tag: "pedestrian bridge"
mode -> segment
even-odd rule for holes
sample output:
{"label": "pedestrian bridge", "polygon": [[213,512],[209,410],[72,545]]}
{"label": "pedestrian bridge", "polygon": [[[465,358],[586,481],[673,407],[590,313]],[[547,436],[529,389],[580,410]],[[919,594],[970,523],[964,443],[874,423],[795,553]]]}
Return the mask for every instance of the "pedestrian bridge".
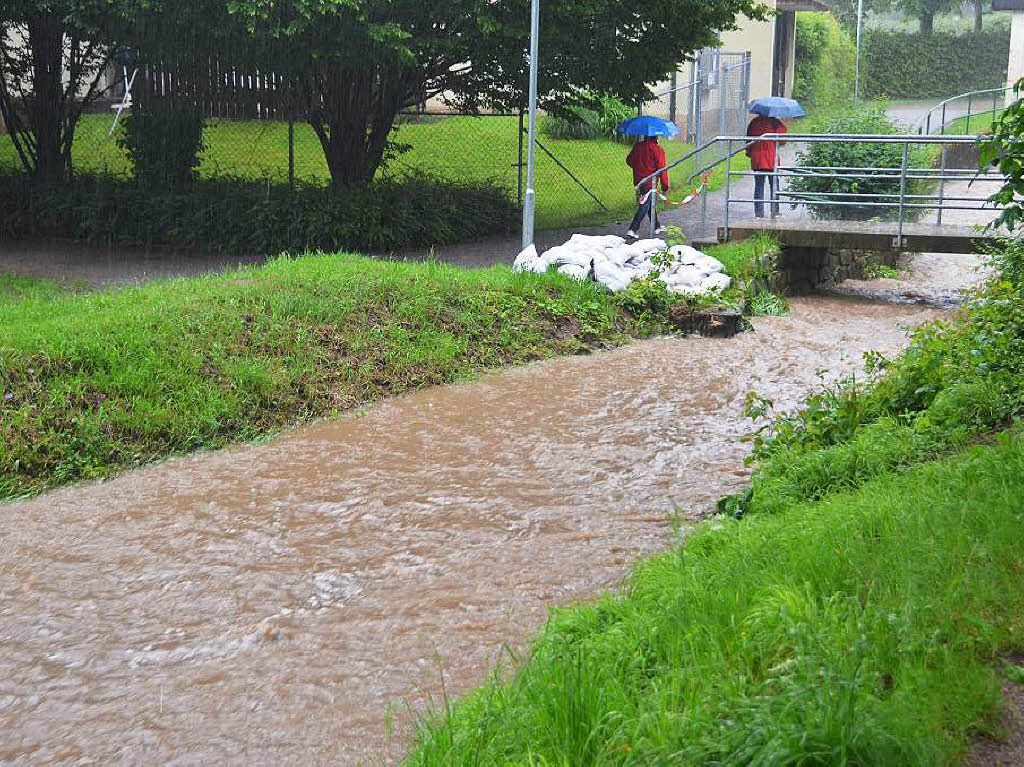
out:
{"label": "pedestrian bridge", "polygon": [[[728,232],[728,240],[744,240],[767,231],[785,248],[812,248],[824,250],[850,250],[880,252],[917,252],[974,253],[993,243],[996,238],[993,232],[979,227],[929,223],[893,222],[787,219],[783,217],[775,219],[756,219],[731,223]],[[726,230],[721,226],[718,231],[718,241],[726,240]]]}

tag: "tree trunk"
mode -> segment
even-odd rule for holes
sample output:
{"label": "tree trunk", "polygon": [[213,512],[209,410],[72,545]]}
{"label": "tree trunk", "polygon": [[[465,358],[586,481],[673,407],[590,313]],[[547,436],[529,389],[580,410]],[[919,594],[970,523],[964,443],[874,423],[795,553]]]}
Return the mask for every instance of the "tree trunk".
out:
{"label": "tree trunk", "polygon": [[64,113],[63,60],[64,30],[62,23],[55,14],[41,14],[29,20],[28,31],[33,70],[33,89],[27,105],[28,126],[35,138],[35,166],[32,173],[38,178],[59,181],[67,176],[67,162],[63,151]]}
{"label": "tree trunk", "polygon": [[974,26],[975,32],[983,32],[983,26],[984,0],[974,0]]}
{"label": "tree trunk", "polygon": [[310,108],[310,122],[320,141],[334,188],[348,188],[366,185],[373,180],[383,160],[389,137],[399,112],[414,95],[408,77],[399,71],[369,67],[363,72],[353,72],[331,62],[326,62],[317,67],[307,84],[305,97]]}
{"label": "tree trunk", "polygon": [[920,20],[920,33],[924,36],[931,36],[933,33],[935,12],[926,12],[921,15]]}

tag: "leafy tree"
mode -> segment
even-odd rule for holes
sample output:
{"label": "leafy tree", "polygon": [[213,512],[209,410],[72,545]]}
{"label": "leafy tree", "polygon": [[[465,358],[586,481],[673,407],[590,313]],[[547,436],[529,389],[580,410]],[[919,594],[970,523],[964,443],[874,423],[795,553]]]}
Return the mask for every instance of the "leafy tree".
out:
{"label": "leafy tree", "polygon": [[1024,79],[1020,79],[1015,86],[1016,101],[1007,108],[994,126],[992,138],[983,145],[981,157],[983,166],[996,166],[1006,179],[1002,188],[988,199],[991,203],[1004,208],[995,225],[1004,226],[1012,232],[1024,224],[1024,140]]}
{"label": "leafy tree", "polygon": [[[832,13],[841,24],[851,32],[856,29],[857,21],[858,0],[826,0]],[[883,13],[891,10],[892,0],[864,0],[864,12],[866,17],[869,13]]]}
{"label": "leafy tree", "polygon": [[0,0],[0,112],[7,126],[17,154],[26,170],[37,177],[62,178],[71,173],[71,148],[77,123],[85,106],[99,95],[98,86],[100,75],[109,60],[109,33],[116,19],[123,16],[127,2],[115,4],[102,0]]}
{"label": "leafy tree", "polygon": [[[276,70],[291,75],[308,118],[322,145],[335,186],[361,185],[371,180],[389,150],[389,138],[399,111],[439,95],[464,108],[493,107],[519,109],[525,102],[530,0],[282,0],[229,0],[229,9],[244,21],[259,46],[273,61]],[[716,43],[719,31],[732,28],[739,13],[762,19],[768,12],[754,0],[651,0],[641,3],[624,3],[619,0],[546,0],[542,3],[541,92],[544,106],[556,111],[561,105],[586,103],[595,94],[611,94],[633,104],[652,95],[649,87],[665,77],[694,50]]]}
{"label": "leafy tree", "polygon": [[962,4],[961,0],[894,0],[895,6],[901,10],[906,16],[919,19],[920,25],[920,31],[922,35],[929,36],[933,33],[935,16],[941,13],[945,13],[957,8]]}

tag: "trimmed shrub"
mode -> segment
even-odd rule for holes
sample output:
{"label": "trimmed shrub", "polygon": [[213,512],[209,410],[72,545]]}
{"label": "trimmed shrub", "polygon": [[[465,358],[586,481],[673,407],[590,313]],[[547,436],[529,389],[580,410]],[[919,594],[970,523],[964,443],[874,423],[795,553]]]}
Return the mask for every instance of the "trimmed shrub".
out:
{"label": "trimmed shrub", "polygon": [[171,100],[156,100],[133,106],[133,111],[124,121],[122,134],[118,139],[118,146],[123,149],[132,165],[135,178],[142,184],[169,187],[185,185],[197,178],[202,153],[205,148],[203,141],[204,117],[194,106]]}
{"label": "trimmed shrub", "polygon": [[[818,143],[810,145],[808,150],[797,154],[797,166],[812,168],[877,168],[886,170],[867,172],[860,178],[829,178],[813,175],[797,176],[789,180],[789,191],[802,194],[808,200],[820,199],[826,195],[849,194],[871,194],[884,196],[872,199],[849,197],[832,198],[852,202],[864,201],[864,205],[815,205],[810,209],[814,217],[845,220],[865,220],[873,218],[894,218],[898,213],[892,208],[877,207],[869,203],[899,203],[900,181],[889,169],[901,169],[903,147],[897,144]],[[870,134],[896,134],[902,132],[880,111],[864,111],[839,118],[829,123],[823,133]],[[927,148],[911,149],[908,168],[931,167],[933,159]],[[933,181],[909,178],[906,189],[908,195],[927,194],[934,186]],[[908,219],[919,218],[926,210],[911,208],[905,212]]]}
{"label": "trimmed shrub", "polygon": [[871,97],[904,98],[944,98],[972,91],[1003,87],[1006,78],[1010,40],[1007,29],[999,28],[978,33],[959,34],[936,33],[927,38],[918,34],[877,29],[866,30],[862,73],[866,93]]}
{"label": "trimmed shrub", "polygon": [[830,13],[802,12],[796,15],[796,42],[794,89],[794,98],[818,106],[823,106],[851,99],[854,88],[856,46],[847,33]]}
{"label": "trimmed shrub", "polygon": [[516,206],[503,189],[489,183],[456,181],[421,174],[372,184],[364,188],[340,190],[301,184],[294,189],[245,180],[223,178],[193,181],[186,189],[154,188],[105,175],[80,175],[65,183],[34,183],[23,176],[0,175],[0,207],[6,212],[0,222],[0,237],[58,237],[91,244],[165,248],[217,253],[272,254],[283,252],[357,250],[376,252],[412,246],[440,244],[468,240],[505,230],[516,214]]}

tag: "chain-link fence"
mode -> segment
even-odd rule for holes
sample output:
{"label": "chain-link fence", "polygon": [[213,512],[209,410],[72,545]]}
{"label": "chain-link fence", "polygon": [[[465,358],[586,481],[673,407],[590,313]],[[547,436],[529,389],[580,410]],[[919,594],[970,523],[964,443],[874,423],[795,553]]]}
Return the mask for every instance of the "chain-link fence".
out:
{"label": "chain-link fence", "polygon": [[[197,99],[205,120],[199,179],[220,178],[262,182],[276,187],[330,184],[331,178],[322,144],[312,126],[281,100],[281,88],[272,75],[213,72],[217,96]],[[400,178],[417,173],[462,181],[486,182],[501,188],[511,200],[521,201],[523,195],[525,146],[524,120],[517,114],[468,115],[442,111],[432,102],[429,109],[400,115],[378,177]],[[628,218],[635,204],[630,171],[624,161],[630,146],[611,135],[587,140],[570,140],[551,136],[541,118],[537,158],[538,228],[573,227]],[[682,131],[678,140],[664,143],[670,163],[717,134],[743,133],[750,71],[750,55],[704,50],[689,68],[690,81],[667,91],[643,107],[644,111],[673,119]],[[107,99],[94,101],[78,123],[71,154],[74,174],[99,174],[128,179],[134,171],[122,144],[124,123],[131,111],[125,88],[135,77],[131,94],[137,99],[156,98],[169,87],[161,73],[133,73],[129,67],[112,67]],[[0,172],[21,173],[21,164],[10,138],[0,133]],[[719,158],[708,155],[678,170],[673,177],[678,180]]]}
{"label": "chain-link fence", "polygon": [[[659,116],[672,121],[680,128],[680,139],[696,147],[702,147],[718,135],[742,135],[746,130],[750,87],[751,53],[721,51],[714,49],[704,49],[694,58],[687,71],[677,74],[671,87],[657,94],[657,98],[643,106],[644,113]],[[697,155],[692,170],[697,172],[723,158],[721,144],[713,144]]]}

